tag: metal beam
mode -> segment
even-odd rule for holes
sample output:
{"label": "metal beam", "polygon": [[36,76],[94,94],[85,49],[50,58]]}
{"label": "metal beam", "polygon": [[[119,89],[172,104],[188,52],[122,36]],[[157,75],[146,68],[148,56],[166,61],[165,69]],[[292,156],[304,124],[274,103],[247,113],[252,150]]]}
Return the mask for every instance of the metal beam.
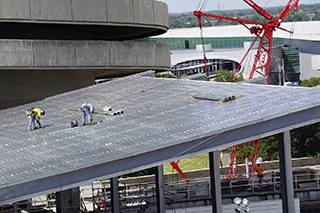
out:
{"label": "metal beam", "polygon": [[56,193],[56,209],[57,213],[68,213],[79,212],[80,208],[80,191],[79,187],[75,187],[70,189],[57,192]]}
{"label": "metal beam", "polygon": [[157,213],[164,213],[166,212],[165,205],[164,187],[163,169],[163,165],[155,167],[155,171],[156,185],[156,190],[157,208]]}
{"label": "metal beam", "polygon": [[212,213],[221,213],[222,211],[222,204],[221,187],[220,174],[219,155],[219,151],[209,152],[210,173],[211,193],[212,209]]}
{"label": "metal beam", "polygon": [[18,213],[18,207],[17,203],[13,203],[13,213]]}
{"label": "metal beam", "polygon": [[118,181],[118,177],[115,177],[110,179],[111,189],[111,201],[112,209],[112,213],[118,213],[120,212],[119,201],[119,192]]}
{"label": "metal beam", "polygon": [[294,192],[293,186],[292,171],[291,149],[290,138],[290,131],[286,131],[282,133],[281,132],[278,136],[279,150],[280,162],[279,160],[280,168],[281,192],[282,203],[282,207],[283,213],[295,213]]}

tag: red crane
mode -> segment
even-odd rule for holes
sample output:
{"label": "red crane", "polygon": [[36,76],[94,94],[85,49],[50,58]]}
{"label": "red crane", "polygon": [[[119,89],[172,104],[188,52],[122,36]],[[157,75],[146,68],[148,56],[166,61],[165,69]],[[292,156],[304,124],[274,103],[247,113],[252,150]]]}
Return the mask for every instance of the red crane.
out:
{"label": "red crane", "polygon": [[190,181],[182,171],[178,165],[178,164],[180,160],[179,159],[176,163],[175,161],[170,162],[170,163],[173,168],[173,169],[177,170],[177,171],[181,176],[183,178],[187,181],[185,182],[190,182]]}
{"label": "red crane", "polygon": [[[237,22],[241,24],[256,36],[256,37],[247,51],[236,69],[229,80],[229,83],[239,70],[243,62],[259,38],[260,43],[256,53],[249,77],[250,80],[256,75],[266,77],[266,84],[268,84],[269,76],[271,53],[273,32],[278,29],[292,33],[293,32],[280,27],[280,24],[292,9],[297,10],[299,0],[290,0],[277,18],[273,18],[268,12],[251,0],[242,0],[254,9],[258,13],[269,21],[268,23],[263,23],[245,20],[202,13],[201,10],[192,12],[198,19],[202,38],[202,26],[201,17],[206,17],[220,19]],[[229,170],[229,175],[226,179],[230,179],[233,177],[243,177],[247,169],[242,166],[238,165],[238,163],[245,163],[244,157],[247,157],[250,163],[249,168],[249,177],[252,179],[254,171],[260,139],[257,139],[250,142],[234,146],[231,155],[231,160]],[[204,53],[204,61],[206,66],[207,60]]]}

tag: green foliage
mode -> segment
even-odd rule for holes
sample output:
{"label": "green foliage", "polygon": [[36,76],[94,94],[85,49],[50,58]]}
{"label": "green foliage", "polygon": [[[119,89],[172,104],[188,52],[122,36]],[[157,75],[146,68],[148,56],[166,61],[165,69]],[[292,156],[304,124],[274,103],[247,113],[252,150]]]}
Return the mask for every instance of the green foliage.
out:
{"label": "green foliage", "polygon": [[314,124],[299,128],[292,131],[291,130],[291,135],[292,155],[294,157],[305,157],[320,156],[320,123],[315,123],[317,124]]}
{"label": "green foliage", "polygon": [[167,73],[165,74],[155,74],[155,77],[168,78],[176,78],[178,77],[172,74]]}
{"label": "green foliage", "polygon": [[260,139],[258,154],[259,157],[262,157],[263,160],[268,160],[266,161],[274,160],[278,160],[279,158],[278,143],[278,139],[277,135],[274,135],[272,136]]}
{"label": "green foliage", "polygon": [[[310,21],[308,14],[316,14],[312,18],[313,21],[317,21],[320,20],[320,3],[317,4],[309,4],[307,5],[303,4],[299,4],[299,8],[297,12],[291,11],[284,20],[285,22]],[[264,23],[269,21],[263,17],[259,14],[253,9],[244,9],[242,10],[230,10],[206,11],[205,13],[209,14],[240,19]],[[169,14],[169,25],[170,29],[179,28],[185,28],[198,27],[198,19],[194,16],[191,11],[187,13]],[[240,23],[230,21],[210,18],[202,17],[202,23],[203,27],[213,26],[217,26],[236,25]],[[283,5],[278,7],[268,7],[264,9],[275,18],[280,14],[284,7]]]}
{"label": "green foliage", "polygon": [[[294,158],[307,157],[320,156],[320,122],[315,124],[303,127],[290,131],[292,157]],[[264,161],[265,160],[275,160],[279,159],[278,146],[278,135],[274,135],[269,137],[261,139],[259,149],[258,156],[262,157]]]}
{"label": "green foliage", "polygon": [[320,78],[318,77],[311,77],[310,79],[304,80],[301,82],[300,86],[307,87],[313,87],[319,85],[320,85]]}
{"label": "green foliage", "polygon": [[[209,158],[208,154],[203,154],[197,156],[185,159],[180,160],[179,164],[178,162],[179,168],[183,171],[187,171],[201,169],[205,168],[209,168]],[[166,163],[168,164],[164,164],[164,173],[175,173],[178,172],[174,169],[172,167],[170,163]]]}
{"label": "green foliage", "polygon": [[[220,82],[228,82],[231,77],[233,73],[228,71],[229,70],[220,70],[217,72],[217,76],[215,77],[215,81]],[[236,75],[235,75],[231,81],[232,82],[240,82],[244,80],[243,76],[240,74]]]}
{"label": "green foliage", "polygon": [[155,77],[168,78],[179,78],[179,79],[183,78],[187,78],[189,76],[185,74],[184,74],[178,77],[172,74],[167,73],[165,74],[155,74]]}

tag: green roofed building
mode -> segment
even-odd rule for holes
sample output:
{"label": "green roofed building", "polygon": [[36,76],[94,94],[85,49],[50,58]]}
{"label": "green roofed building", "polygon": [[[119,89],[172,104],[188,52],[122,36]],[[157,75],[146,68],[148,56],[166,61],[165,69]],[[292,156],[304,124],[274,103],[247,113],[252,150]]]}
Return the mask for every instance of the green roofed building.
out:
{"label": "green roofed building", "polygon": [[[167,32],[161,35],[150,37],[148,40],[152,42],[163,43],[169,45],[171,49],[171,71],[181,74],[194,74],[200,72],[204,72],[204,66],[202,49],[204,44],[206,52],[205,53],[208,60],[212,62],[209,66],[209,71],[213,76],[216,71],[223,69],[227,69],[233,72],[242,59],[251,43],[256,37],[241,25],[231,25],[229,26],[222,26],[202,28],[202,38],[200,28],[171,29]],[[320,21],[302,22],[292,23],[284,22],[281,26],[286,29],[295,29],[293,34],[278,30],[274,32],[273,43],[272,58],[271,56],[269,81],[271,84],[284,85],[286,81],[298,83],[302,80],[312,77],[320,77],[320,73],[314,67],[312,57],[320,54],[320,31],[318,27]],[[252,62],[257,49],[257,45],[252,52],[248,54],[248,58],[251,58],[249,62],[244,61],[239,71],[246,77],[250,71]],[[184,69],[176,71],[180,67]],[[186,65],[190,64],[190,69]]]}

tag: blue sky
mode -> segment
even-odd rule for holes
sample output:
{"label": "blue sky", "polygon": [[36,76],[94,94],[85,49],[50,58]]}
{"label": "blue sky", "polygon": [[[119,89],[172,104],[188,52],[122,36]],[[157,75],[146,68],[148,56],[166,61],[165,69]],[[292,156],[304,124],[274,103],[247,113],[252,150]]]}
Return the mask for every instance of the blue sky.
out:
{"label": "blue sky", "polygon": [[[158,0],[156,1],[161,1],[166,3],[167,4],[169,9],[169,13],[191,12],[197,9],[200,0]],[[219,4],[220,10],[246,9],[251,8],[242,0],[208,0],[207,5],[205,9],[205,11],[212,10],[217,10]],[[255,0],[253,1],[259,5],[259,6],[266,7],[285,5],[287,4],[288,0]],[[318,0],[300,0],[298,4],[305,4],[320,3],[320,1]]]}

